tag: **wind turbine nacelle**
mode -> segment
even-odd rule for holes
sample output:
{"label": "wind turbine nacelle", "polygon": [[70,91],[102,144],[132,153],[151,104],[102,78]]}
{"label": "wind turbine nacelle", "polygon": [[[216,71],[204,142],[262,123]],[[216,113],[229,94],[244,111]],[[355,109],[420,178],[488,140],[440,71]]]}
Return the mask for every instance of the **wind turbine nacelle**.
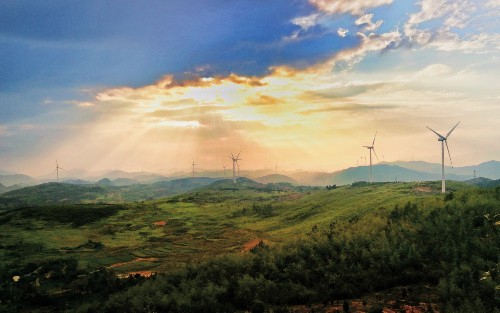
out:
{"label": "wind turbine nacelle", "polygon": [[438,138],[438,141],[444,141],[446,139],[442,138]]}

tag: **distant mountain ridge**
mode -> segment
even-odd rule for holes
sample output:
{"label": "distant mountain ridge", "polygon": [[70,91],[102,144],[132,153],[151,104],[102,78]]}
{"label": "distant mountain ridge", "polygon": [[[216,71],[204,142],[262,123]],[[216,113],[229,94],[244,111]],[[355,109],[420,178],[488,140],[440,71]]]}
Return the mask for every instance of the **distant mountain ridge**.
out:
{"label": "distant mountain ridge", "polygon": [[[242,171],[240,176],[249,177],[260,183],[278,183],[282,182],[303,185],[327,185],[336,184],[340,185],[369,180],[369,166],[357,166],[333,172],[295,171],[283,171],[278,174],[269,169],[250,171]],[[420,161],[399,161],[380,163],[373,165],[374,182],[387,181],[410,181],[441,180],[441,165],[437,163],[431,163]],[[104,172],[99,176],[76,178],[65,178],[62,182],[76,185],[95,184],[102,186],[129,186],[137,184],[151,184],[168,182],[180,179],[193,178],[187,173],[178,172],[168,176],[147,172],[128,172],[116,170]],[[445,166],[446,179],[461,181],[469,180],[474,178],[474,170],[476,177],[482,177],[495,180],[500,178],[500,162],[493,160],[476,165],[460,167]],[[0,175],[0,183],[11,190],[47,182],[54,180],[37,179],[23,174],[11,174],[7,175]],[[224,176],[224,171],[217,170],[211,171],[204,170],[197,173],[198,178],[221,180]],[[5,188],[0,188],[0,193],[5,192]]]}
{"label": "distant mountain ridge", "polygon": [[184,178],[171,181],[166,181],[150,184],[138,184],[123,186],[109,186],[102,183],[111,182],[109,179],[100,180],[101,184],[79,184],[59,183],[51,182],[28,187],[21,188],[11,191],[6,192],[0,195],[0,210],[3,208],[13,208],[32,205],[41,205],[67,203],[118,203],[160,198],[182,193],[207,186],[221,179],[216,178],[197,177],[193,178]]}
{"label": "distant mountain ridge", "polygon": [[[500,179],[500,161],[491,160],[491,161],[484,162],[477,165],[458,167],[445,166],[445,173],[454,174],[454,175],[468,177],[468,179],[474,178],[474,171],[476,171],[476,177],[483,177],[493,179]],[[396,165],[405,168],[428,173],[441,174],[441,164],[437,163],[431,163],[420,161],[410,161],[408,162],[399,161],[395,162],[386,163],[384,164]]]}
{"label": "distant mountain ridge", "polygon": [[260,183],[266,184],[271,183],[279,183],[283,182],[295,184],[297,183],[297,181],[291,177],[286,175],[278,174],[270,174],[268,175],[263,176],[253,179],[256,181]]}

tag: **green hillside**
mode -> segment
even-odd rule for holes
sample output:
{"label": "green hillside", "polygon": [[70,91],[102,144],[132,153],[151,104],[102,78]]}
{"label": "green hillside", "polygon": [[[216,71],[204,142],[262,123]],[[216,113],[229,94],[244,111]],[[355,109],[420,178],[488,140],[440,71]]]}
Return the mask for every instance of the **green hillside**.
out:
{"label": "green hillside", "polygon": [[[330,190],[315,188],[293,188],[277,191],[248,179],[239,179],[236,185],[230,180],[218,181],[204,188],[163,199],[117,205],[91,204],[81,205],[63,204],[14,209],[0,214],[0,264],[2,280],[8,281],[18,274],[28,286],[34,285],[37,276],[40,293],[49,299],[63,290],[72,290],[81,284],[87,284],[92,271],[111,279],[115,273],[126,276],[139,272],[147,276],[154,272],[170,275],[188,264],[210,260],[214,257],[230,254],[239,259],[254,260],[249,254],[261,241],[273,251],[280,251],[284,245],[300,245],[322,234],[328,234],[335,227],[335,234],[340,238],[361,237],[370,246],[370,240],[379,237],[395,208],[406,208],[409,202],[426,216],[433,210],[448,208],[450,203],[461,208],[463,204],[496,203],[485,207],[481,216],[496,216],[500,207],[493,191],[481,190],[466,184],[449,182],[449,190],[455,191],[445,197],[440,192],[439,182],[423,183],[383,183],[375,184],[359,183]],[[425,222],[417,219],[401,223],[410,234]],[[403,231],[393,235],[403,240],[407,234]],[[343,297],[356,296],[362,291],[355,291]],[[250,307],[252,303],[235,305],[239,308]],[[384,288],[400,284],[392,280]],[[57,278],[46,278],[51,270]],[[60,268],[51,268],[50,264],[60,264]],[[363,244],[351,249],[362,249]],[[62,271],[71,267],[71,273]],[[320,300],[311,294],[310,299]],[[87,277],[85,283],[79,277]],[[330,295],[339,298],[341,294]],[[294,246],[289,251],[299,248]]]}
{"label": "green hillside", "polygon": [[184,178],[171,181],[165,181],[148,184],[135,184],[120,186],[112,184],[110,180],[103,179],[96,184],[90,184],[82,185],[63,183],[47,183],[13,190],[0,195],[0,210],[31,206],[59,204],[98,203],[121,203],[159,198],[181,193],[206,186],[218,180],[213,178],[198,177],[196,178]]}

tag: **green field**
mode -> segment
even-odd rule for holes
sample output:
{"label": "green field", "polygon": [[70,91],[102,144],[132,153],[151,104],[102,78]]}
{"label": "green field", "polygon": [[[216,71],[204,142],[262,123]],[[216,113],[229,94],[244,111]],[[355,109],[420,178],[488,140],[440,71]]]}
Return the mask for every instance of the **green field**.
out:
{"label": "green field", "polygon": [[[160,200],[118,205],[112,214],[99,216],[82,225],[76,225],[71,219],[81,223],[82,217],[75,212],[91,212],[95,205],[57,205],[39,208],[21,209],[4,213],[0,217],[0,235],[4,248],[0,252],[2,262],[9,264],[21,250],[25,262],[51,257],[72,256],[91,268],[108,267],[121,262],[130,262],[138,258],[153,258],[155,262],[139,262],[113,267],[116,272],[148,270],[163,272],[176,268],[188,262],[226,253],[241,253],[246,243],[255,239],[262,239],[273,244],[304,238],[315,227],[327,227],[332,221],[353,219],[380,209],[391,209],[396,205],[403,205],[409,201],[423,202],[434,205],[442,205],[443,197],[434,191],[422,189],[436,187],[405,183],[393,183],[359,187],[346,186],[332,190],[310,190],[302,192],[294,189],[279,192],[246,188],[236,190],[204,189]],[[101,243],[100,248],[84,247],[88,241]],[[165,225],[157,226],[153,223],[164,221]]]}

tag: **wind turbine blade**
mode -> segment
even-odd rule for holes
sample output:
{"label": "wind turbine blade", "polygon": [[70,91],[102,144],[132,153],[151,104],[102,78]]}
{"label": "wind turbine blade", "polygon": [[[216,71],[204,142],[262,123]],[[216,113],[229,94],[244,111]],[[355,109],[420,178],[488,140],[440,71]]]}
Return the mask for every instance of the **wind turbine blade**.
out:
{"label": "wind turbine blade", "polygon": [[376,139],[377,131],[376,132],[372,143],[372,147],[374,147],[375,139]]}
{"label": "wind turbine blade", "polygon": [[452,161],[451,156],[447,142],[447,140],[444,140],[446,145],[450,160],[451,165],[453,168],[453,164]]}
{"label": "wind turbine blade", "polygon": [[367,146],[363,146],[361,147],[365,147],[369,149],[373,147]]}
{"label": "wind turbine blade", "polygon": [[238,159],[238,158],[241,153],[241,149],[236,158]]}
{"label": "wind turbine blade", "polygon": [[233,159],[234,157],[234,156],[232,152],[232,150],[230,150],[231,156]]}
{"label": "wind turbine blade", "polygon": [[433,132],[439,137],[445,139],[445,137],[444,137],[429,127],[427,125],[426,127]]}
{"label": "wind turbine blade", "polygon": [[372,149],[376,157],[378,162],[380,162],[378,157],[376,153],[374,148]]}
{"label": "wind turbine blade", "polygon": [[458,125],[460,122],[460,120],[447,134],[445,138],[447,139],[448,137]]}

